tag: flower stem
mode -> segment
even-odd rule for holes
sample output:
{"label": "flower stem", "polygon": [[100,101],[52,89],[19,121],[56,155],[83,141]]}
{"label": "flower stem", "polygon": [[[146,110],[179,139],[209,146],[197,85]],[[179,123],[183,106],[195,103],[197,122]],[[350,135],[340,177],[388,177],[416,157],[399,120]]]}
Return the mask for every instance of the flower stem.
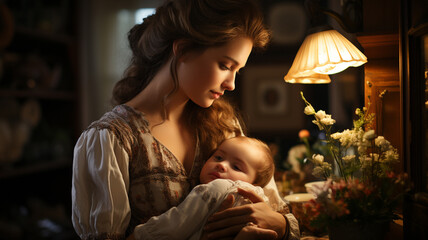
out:
{"label": "flower stem", "polygon": [[[373,183],[374,177],[375,158],[374,160],[375,157],[373,152],[371,155],[371,176],[369,180],[370,183]],[[374,141],[371,142],[372,151],[372,153],[375,146]]]}
{"label": "flower stem", "polygon": [[334,143],[330,133],[330,128],[326,128],[326,126],[323,126],[324,129],[326,133],[327,140],[328,146],[329,144],[329,149],[333,157],[334,161],[338,164],[339,168],[340,175],[344,178],[345,181],[347,181],[347,177],[344,172],[343,169],[343,165],[340,158],[337,155],[335,150],[334,152]]}

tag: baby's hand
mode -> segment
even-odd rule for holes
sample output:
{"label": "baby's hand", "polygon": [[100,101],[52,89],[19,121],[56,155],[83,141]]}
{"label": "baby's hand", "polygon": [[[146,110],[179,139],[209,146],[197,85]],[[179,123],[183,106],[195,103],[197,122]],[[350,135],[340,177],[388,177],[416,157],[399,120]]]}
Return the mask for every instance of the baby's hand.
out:
{"label": "baby's hand", "polygon": [[218,211],[216,212],[220,212],[233,206],[235,199],[233,195],[231,194],[229,194],[221,204],[219,207]]}

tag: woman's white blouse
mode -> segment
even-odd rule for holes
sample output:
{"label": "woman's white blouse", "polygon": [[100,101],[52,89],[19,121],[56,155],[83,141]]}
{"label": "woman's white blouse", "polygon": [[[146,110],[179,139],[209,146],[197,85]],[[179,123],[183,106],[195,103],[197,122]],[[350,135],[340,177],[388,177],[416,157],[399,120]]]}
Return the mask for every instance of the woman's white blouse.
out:
{"label": "woman's white blouse", "polygon": [[128,197],[129,183],[128,158],[127,154],[114,135],[110,134],[107,129],[97,130],[94,128],[83,133],[75,146],[73,168],[72,202],[73,208],[72,217],[73,225],[78,235],[83,239],[88,239],[92,237],[100,236],[110,237],[107,235],[123,235],[125,232],[129,223],[131,215]]}
{"label": "woman's white blouse", "polygon": [[145,222],[153,216],[159,215],[183,201],[190,191],[197,183],[203,162],[199,155],[199,142],[197,141],[194,163],[188,174],[182,164],[169,150],[153,137],[143,113],[139,112],[126,105],[118,105],[112,111],[108,112],[99,120],[93,123],[80,136],[74,150],[72,192],[72,221],[76,231],[82,239],[123,239],[132,232],[137,225]]}

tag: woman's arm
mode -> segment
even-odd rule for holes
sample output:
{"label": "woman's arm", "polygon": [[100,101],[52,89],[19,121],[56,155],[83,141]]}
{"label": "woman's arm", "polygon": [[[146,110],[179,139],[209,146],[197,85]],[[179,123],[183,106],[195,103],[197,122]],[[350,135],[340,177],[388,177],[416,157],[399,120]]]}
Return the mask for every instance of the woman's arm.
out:
{"label": "woman's arm", "polygon": [[136,226],[134,232],[134,237],[136,240],[145,239],[167,240],[176,239],[199,239],[202,233],[202,229],[208,217],[218,209],[220,205],[234,187],[234,183],[230,180],[224,179],[218,179],[206,184],[197,185],[184,200],[177,206],[170,209],[161,215],[150,218],[146,223]]}
{"label": "woman's arm", "polygon": [[107,239],[111,238],[120,239],[125,239],[125,232],[130,220],[130,210],[127,191],[129,187],[128,164],[128,156],[115,137],[106,130],[101,130],[91,129],[82,133],[76,145],[74,151],[72,189],[72,220],[76,233],[83,239]]}

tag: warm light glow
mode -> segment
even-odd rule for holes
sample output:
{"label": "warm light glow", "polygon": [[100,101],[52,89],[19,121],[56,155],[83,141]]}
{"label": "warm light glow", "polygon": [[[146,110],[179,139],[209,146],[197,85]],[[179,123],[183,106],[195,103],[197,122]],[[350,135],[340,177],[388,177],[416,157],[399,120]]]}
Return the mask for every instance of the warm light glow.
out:
{"label": "warm light glow", "polygon": [[[367,62],[366,56],[348,40],[338,32],[335,30],[328,30],[311,34],[306,37],[298,52],[288,73],[284,78],[286,82],[298,82],[298,79],[302,79],[300,83],[303,83],[304,79],[312,79],[312,83],[327,83],[324,75],[334,74],[342,71],[349,67],[357,67]],[[314,74],[321,74],[322,77],[317,81],[314,76],[320,77],[320,76]],[[330,82],[329,77],[327,82]]]}
{"label": "warm light glow", "polygon": [[316,73],[309,76],[297,77],[290,76],[288,75],[284,77],[285,82],[291,83],[310,84],[323,84],[330,83],[331,81],[329,76],[325,74],[320,74]]}

